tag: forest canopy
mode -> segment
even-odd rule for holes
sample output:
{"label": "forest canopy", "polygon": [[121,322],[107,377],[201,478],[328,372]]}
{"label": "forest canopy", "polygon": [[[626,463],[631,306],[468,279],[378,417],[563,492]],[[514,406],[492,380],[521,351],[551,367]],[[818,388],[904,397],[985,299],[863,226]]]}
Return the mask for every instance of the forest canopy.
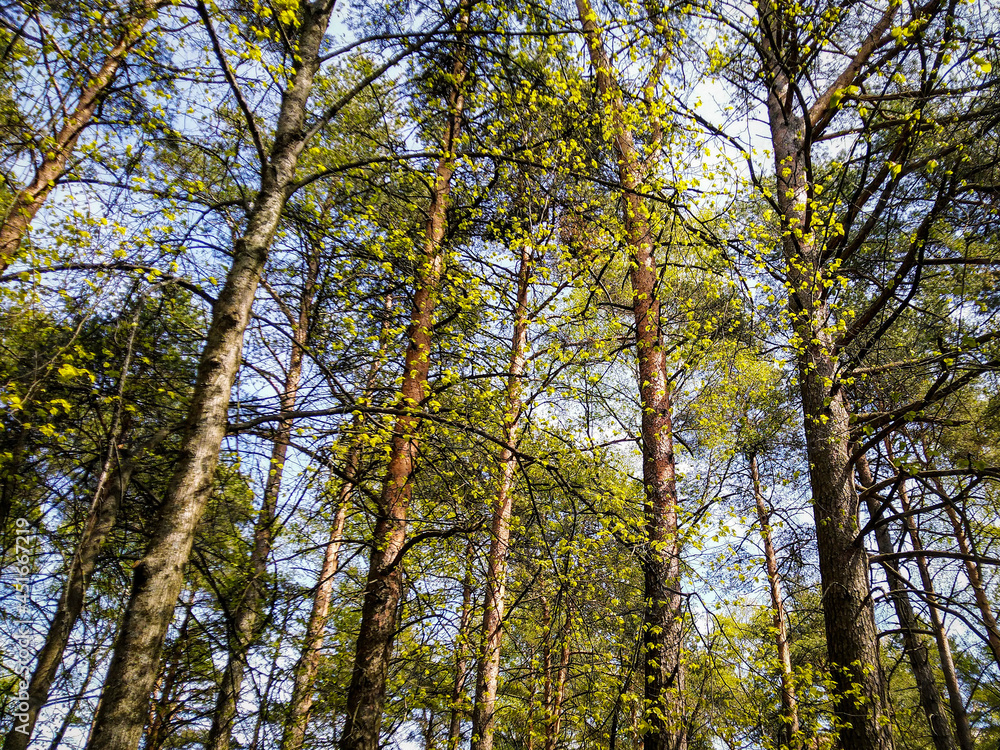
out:
{"label": "forest canopy", "polygon": [[361,0],[14,0],[0,8],[0,699],[4,750],[379,750],[1000,750],[1000,8],[993,1],[557,0],[553,2]]}

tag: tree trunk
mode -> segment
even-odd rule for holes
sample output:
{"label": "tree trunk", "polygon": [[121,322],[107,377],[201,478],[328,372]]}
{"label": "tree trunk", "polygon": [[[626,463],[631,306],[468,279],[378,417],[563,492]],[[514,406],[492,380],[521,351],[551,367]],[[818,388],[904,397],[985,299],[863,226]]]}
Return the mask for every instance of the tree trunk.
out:
{"label": "tree trunk", "polygon": [[551,697],[551,704],[548,708],[545,728],[546,732],[544,750],[555,750],[560,736],[562,712],[562,706],[568,677],[570,650],[570,630],[572,622],[572,611],[567,607],[566,617],[560,634],[561,644],[560,659],[554,687]]}
{"label": "tree trunk", "polygon": [[[399,417],[394,425],[388,466],[382,489],[374,533],[351,682],[347,698],[347,715],[339,746],[341,750],[377,750],[390,656],[402,591],[403,576],[401,552],[404,545],[421,420],[416,415]],[[442,157],[437,166],[425,230],[424,243],[417,267],[410,325],[408,329],[400,404],[402,408],[419,408],[427,394],[434,315],[445,263],[443,244],[446,227],[446,212],[462,125],[466,71],[464,29],[468,27],[469,13],[464,0],[458,23],[459,50],[454,58]]]}
{"label": "tree trunk", "polygon": [[489,553],[482,629],[480,639],[481,657],[477,671],[476,692],[472,718],[472,750],[492,750],[494,726],[493,720],[497,693],[506,599],[507,562],[509,557],[510,527],[513,513],[514,487],[517,465],[513,449],[517,444],[522,412],[522,379],[526,364],[528,336],[528,302],[532,261],[530,248],[526,242],[521,248],[518,272],[517,302],[514,312],[514,327],[511,343],[507,386],[505,395],[504,438],[507,444],[500,453],[500,480],[491,528],[491,544]]}
{"label": "tree trunk", "polygon": [[779,741],[779,746],[791,749],[800,747],[801,743],[798,707],[793,675],[786,619],[777,560],[773,544],[770,522],[770,510],[761,490],[757,456],[753,454],[750,458],[750,470],[757,513],[765,555],[765,564],[771,600],[776,646],[781,667],[781,700],[783,719]]}
{"label": "tree trunk", "polygon": [[[300,750],[304,742],[314,697],[313,693],[332,597],[334,578],[339,568],[339,558],[348,511],[351,507],[353,491],[357,484],[362,452],[362,417],[359,413],[352,420],[353,437],[345,460],[344,473],[345,479],[340,486],[337,509],[326,546],[323,564],[318,579],[301,654],[294,668],[293,690],[289,705],[289,712],[283,732],[280,750]],[[381,325],[379,351],[369,370],[365,385],[366,396],[374,386],[388,342],[389,315],[392,305],[392,296],[388,294],[385,300],[386,316]]]}
{"label": "tree trunk", "polygon": [[470,628],[472,615],[473,577],[475,561],[475,548],[470,534],[466,548],[466,565],[463,586],[462,604],[458,632],[456,638],[456,655],[455,672],[450,707],[450,719],[447,746],[448,750],[456,750],[461,739],[461,723],[464,712],[465,694],[465,686],[469,671],[468,667]]}
{"label": "tree trunk", "polygon": [[645,525],[647,541],[643,557],[645,605],[643,626],[646,721],[649,727],[643,739],[643,750],[687,750],[687,734],[684,701],[685,670],[681,657],[683,633],[683,599],[680,589],[680,546],[678,538],[678,512],[672,426],[672,401],[667,364],[660,323],[657,266],[647,207],[638,194],[642,181],[643,168],[612,74],[612,70],[590,0],[575,0],[599,90],[612,119],[604,125],[612,135],[623,196],[622,218],[631,255],[630,267],[641,414]]}
{"label": "tree trunk", "polygon": [[182,659],[188,646],[190,621],[192,617],[194,591],[188,600],[185,604],[184,617],[179,629],[177,638],[166,660],[166,672],[163,679],[158,700],[153,705],[150,712],[150,718],[145,734],[144,750],[160,750],[170,733],[170,723],[178,706],[174,693]]}
{"label": "tree trunk", "polygon": [[303,16],[298,37],[299,51],[292,80],[283,95],[273,146],[243,236],[237,240],[226,281],[214,308],[187,418],[182,449],[147,551],[134,569],[132,589],[110,663],[88,748],[92,750],[135,750],[140,740],[150,693],[157,672],[163,639],[170,624],[198,524],[210,495],[222,440],[225,434],[231,390],[240,364],[243,336],[248,323],[255,293],[306,137],[306,105],[319,64],[319,52],[333,3],[326,3],[321,10],[302,5]]}
{"label": "tree trunk", "polygon": [[[974,750],[975,744],[957,674],[948,636],[944,626],[942,615],[937,605],[933,582],[926,556],[917,553],[915,557],[927,602],[932,628],[935,634],[939,657],[949,695],[949,703],[956,727],[958,742],[962,750]],[[906,516],[903,522],[914,550],[919,553],[924,547],[912,516]],[[910,504],[905,484],[901,484],[899,490],[901,509],[904,514],[910,512]],[[891,440],[886,438],[887,455],[892,463]]]}
{"label": "tree trunk", "polygon": [[[237,714],[237,708],[249,650],[257,639],[257,631],[262,615],[261,608],[264,600],[268,558],[271,552],[278,500],[287,450],[293,426],[293,419],[279,422],[272,449],[261,507],[255,527],[254,542],[250,560],[250,575],[244,592],[237,605],[229,631],[228,656],[206,744],[206,750],[228,750]],[[319,269],[319,248],[310,249],[304,283],[300,298],[298,316],[292,327],[292,345],[283,390],[279,397],[280,412],[290,412],[295,410]]]}
{"label": "tree trunk", "polygon": [[51,141],[46,143],[43,156],[30,183],[17,193],[0,228],[0,274],[14,260],[32,221],[58,180],[63,176],[80,135],[91,123],[100,104],[107,95],[118,70],[130,51],[140,39],[144,28],[155,12],[162,4],[161,0],[146,0],[139,4],[134,13],[124,20],[124,27],[94,76],[83,76],[87,83],[81,88],[80,95],[73,112],[69,114]]}
{"label": "tree trunk", "polygon": [[[921,626],[913,610],[906,588],[907,582],[890,562],[886,561],[882,565],[889,587],[889,597],[893,602],[902,635],[904,648],[916,683],[921,706],[927,718],[935,750],[957,750],[957,743],[940,694],[929,658],[929,648],[916,632]],[[890,555],[895,551],[887,524],[881,523],[875,527],[875,536],[880,555]],[[857,463],[859,479],[863,487],[868,488],[875,484],[866,456],[861,456]],[[879,518],[881,511],[879,501],[872,493],[868,493],[865,499],[871,519]]]}
{"label": "tree trunk", "polygon": [[[26,720],[16,722],[5,738],[3,750],[25,750],[28,746],[40,710],[46,703],[72,632],[83,609],[89,583],[105,541],[116,523],[119,510],[134,467],[145,451],[160,443],[169,433],[162,429],[148,440],[130,457],[120,457],[117,446],[113,445],[109,459],[114,465],[114,469],[107,473],[107,465],[99,480],[96,494],[87,516],[84,528],[70,564],[60,597],[43,645],[37,655],[37,662],[28,686],[28,708]],[[117,436],[112,435],[111,443],[117,443]]]}
{"label": "tree trunk", "polygon": [[854,545],[858,530],[858,500],[851,463],[849,414],[839,377],[840,367],[830,326],[832,316],[824,284],[821,250],[809,228],[810,189],[806,168],[809,156],[805,140],[806,124],[784,61],[774,45],[790,33],[784,26],[785,16],[771,5],[759,9],[760,42],[767,79],[767,108],[777,179],[776,193],[783,234],[783,252],[788,268],[789,310],[799,343],[796,353],[810,473],[829,661],[835,685],[834,709],[844,750],[892,750],[893,742],[887,709],[888,705],[868,576],[868,559],[862,545]]}
{"label": "tree trunk", "polygon": [[964,522],[939,478],[934,479],[939,496],[946,502],[945,509],[953,528],[954,535],[961,553],[966,556],[964,562],[967,577],[973,589],[975,601],[987,634],[987,644],[998,666],[1000,666],[1000,628],[993,612],[990,598],[986,591],[978,564],[974,561],[975,551],[967,534]]}

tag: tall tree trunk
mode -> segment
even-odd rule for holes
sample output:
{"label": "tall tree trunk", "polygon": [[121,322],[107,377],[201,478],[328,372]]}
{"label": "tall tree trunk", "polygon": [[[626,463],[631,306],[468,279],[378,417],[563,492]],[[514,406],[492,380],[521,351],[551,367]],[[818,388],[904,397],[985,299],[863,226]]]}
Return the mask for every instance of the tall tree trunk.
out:
{"label": "tall tree trunk", "polygon": [[145,0],[123,20],[123,28],[94,75],[81,75],[86,82],[81,88],[76,105],[46,146],[41,160],[30,183],[17,193],[0,228],[0,274],[14,260],[32,221],[57,182],[64,174],[80,135],[92,122],[99,105],[109,93],[116,74],[130,51],[141,38],[143,30],[157,9],[164,4],[160,0]]}
{"label": "tall tree trunk", "polygon": [[179,629],[177,638],[165,661],[166,670],[160,688],[160,696],[151,707],[149,722],[145,732],[144,750],[160,750],[170,733],[171,728],[170,723],[178,706],[175,690],[181,663],[189,644],[189,628],[193,613],[194,592],[192,592],[188,601],[184,603],[184,616]]}
{"label": "tall tree trunk", "polygon": [[493,720],[497,693],[506,600],[507,567],[514,499],[514,482],[517,466],[513,449],[517,445],[522,413],[522,381],[527,359],[528,327],[528,301],[532,266],[531,249],[525,242],[521,247],[518,271],[518,282],[504,411],[504,437],[506,444],[500,455],[500,481],[491,526],[491,544],[489,552],[480,647],[481,655],[477,671],[475,699],[472,718],[472,750],[492,750],[494,726]]}
{"label": "tall tree trunk", "polygon": [[759,472],[757,456],[751,454],[749,463],[757,513],[765,555],[765,564],[769,587],[772,608],[776,647],[781,665],[781,700],[783,719],[779,741],[779,746],[791,749],[801,747],[800,725],[797,700],[792,669],[786,618],[777,559],[773,545],[770,518],[771,511],[762,493]]}
{"label": "tall tree trunk", "polygon": [[[206,743],[206,750],[228,750],[237,714],[238,700],[247,663],[248,652],[257,638],[257,631],[262,615],[268,559],[272,548],[277,507],[287,450],[293,426],[293,419],[279,421],[273,444],[261,507],[255,527],[254,542],[250,560],[250,575],[242,596],[237,604],[229,630],[227,662],[217,699],[211,726]],[[283,390],[279,397],[280,412],[293,412],[296,404],[320,263],[319,250],[317,246],[310,249],[303,288],[300,296],[298,315],[292,326],[292,344]]]}
{"label": "tall tree trunk", "polygon": [[934,482],[938,494],[945,503],[945,510],[952,525],[954,535],[961,553],[966,556],[964,560],[966,575],[973,590],[974,598],[987,634],[987,644],[998,666],[1000,666],[1000,628],[993,612],[990,597],[986,590],[978,564],[974,559],[976,552],[967,533],[965,524],[952,499],[940,479],[935,477]]}
{"label": "tall tree trunk", "polygon": [[241,360],[242,345],[256,290],[306,138],[306,107],[320,59],[319,52],[332,9],[332,1],[317,7],[302,4],[298,40],[298,51],[291,82],[284,91],[274,141],[244,233],[235,244],[232,262],[223,288],[215,304],[187,418],[181,454],[167,492],[149,546],[134,570],[130,597],[117,638],[88,748],[92,750],[136,750],[146,716],[146,706],[158,669],[161,648],[178,597],[197,528],[210,495],[222,440],[225,434],[231,391]]}
{"label": "tall tree trunk", "polygon": [[[920,628],[920,624],[914,612],[906,589],[907,581],[890,562],[886,561],[882,565],[889,587],[889,597],[893,602],[902,635],[904,648],[917,686],[920,703],[928,721],[935,750],[957,750],[958,746],[929,660],[929,649],[917,632]],[[878,551],[883,555],[890,555],[895,551],[887,524],[881,523],[874,528]],[[867,458],[862,455],[857,462],[859,479],[863,487],[868,488],[875,484]],[[866,502],[871,519],[880,517],[882,508],[873,493],[866,493]]]}
{"label": "tall tree trunk", "polygon": [[[401,552],[404,546],[421,421],[418,416],[405,415],[397,419],[393,429],[389,461],[379,502],[351,681],[347,698],[347,715],[339,746],[341,750],[377,750],[391,649],[397,622],[397,612],[402,596],[403,573]],[[437,166],[425,230],[424,244],[417,264],[411,319],[407,334],[408,346],[405,354],[400,404],[401,408],[419,408],[427,394],[433,323],[445,262],[443,243],[446,229],[446,212],[462,125],[466,71],[466,51],[465,34],[469,21],[468,3],[464,0],[457,25],[458,50],[454,57],[442,156]]]}
{"label": "tall tree trunk", "polygon": [[[919,554],[923,547],[913,516],[905,516],[903,522],[913,548],[917,553],[915,557],[928,607],[929,615],[935,636],[941,666],[949,696],[949,703],[956,727],[958,742],[962,750],[974,750],[975,744],[958,678],[949,640],[941,612],[937,605],[933,581],[926,556]],[[911,509],[905,483],[900,485],[899,494],[902,513],[909,513]],[[892,463],[891,438],[886,438],[887,455]]]}
{"label": "tall tree trunk", "polygon": [[166,437],[168,430],[162,430],[143,443],[132,456],[122,456],[119,444],[124,425],[123,412],[125,388],[133,357],[143,294],[130,325],[116,393],[115,406],[108,432],[108,444],[92,501],[76,548],[42,649],[38,652],[36,664],[28,687],[27,714],[14,724],[4,741],[4,750],[25,750],[29,743],[39,712],[46,702],[71,634],[82,611],[88,586],[104,543],[116,523],[119,509],[135,464],[146,450],[154,447]]}
{"label": "tall tree trunk", "polygon": [[[963,562],[968,580],[973,589],[974,598],[987,634],[987,644],[998,666],[1000,666],[1000,627],[993,612],[990,598],[986,591],[978,565],[973,558],[976,552],[967,533],[966,527],[962,517],[955,507],[954,500],[938,476],[932,479],[937,494],[945,504],[946,513],[952,526],[954,535],[960,551],[965,557]],[[922,462],[930,471],[935,469],[933,460],[929,457],[926,445],[924,445]],[[895,466],[895,458],[891,442],[886,440],[887,454],[890,462]],[[916,450],[918,446],[915,440],[904,430]]]}
{"label": "tall tree trunk", "polygon": [[767,84],[767,110],[777,178],[776,195],[783,235],[782,249],[788,269],[789,309],[798,343],[796,352],[819,557],[829,663],[835,685],[834,704],[840,740],[845,750],[892,750],[893,741],[868,575],[868,559],[862,545],[854,545],[858,532],[858,499],[851,462],[849,413],[840,378],[840,366],[830,324],[833,319],[824,284],[822,250],[810,228],[809,148],[806,142],[806,122],[778,42],[793,33],[785,25],[791,16],[773,5],[762,4],[759,11],[760,42]]}
{"label": "tall tree trunk", "polygon": [[560,736],[562,713],[562,706],[568,677],[570,650],[570,631],[572,623],[572,611],[568,606],[564,623],[560,633],[561,646],[559,663],[554,688],[551,695],[546,718],[544,750],[555,750]]}
{"label": "tall tree trunk", "polygon": [[[345,478],[339,489],[337,509],[327,542],[323,562],[317,583],[300,657],[294,668],[293,685],[288,714],[281,741],[281,750],[300,750],[304,742],[314,698],[313,691],[320,664],[320,656],[328,620],[335,576],[339,568],[339,558],[348,511],[351,507],[353,491],[357,484],[362,455],[363,437],[363,416],[357,413],[352,419],[352,435],[343,472]],[[374,387],[384,356],[388,341],[389,317],[392,306],[392,295],[387,295],[385,299],[386,316],[381,323],[379,350],[369,369],[365,384],[366,397]]]}
{"label": "tall tree trunk", "polygon": [[630,269],[640,399],[646,545],[643,558],[645,601],[643,629],[646,720],[649,728],[643,739],[643,750],[685,750],[688,744],[684,700],[685,670],[681,655],[684,622],[678,530],[678,507],[672,426],[672,400],[665,348],[662,341],[657,266],[647,207],[639,194],[645,170],[634,142],[590,0],[575,0],[596,78],[597,86],[612,120],[603,124],[613,141],[623,198],[622,219],[631,256]]}
{"label": "tall tree trunk", "polygon": [[[145,451],[153,448],[167,436],[168,430],[162,430],[144,442],[130,457],[121,456],[116,445],[113,450],[115,458],[109,457],[113,470],[103,471],[79,541],[70,564],[60,597],[43,645],[37,655],[37,662],[28,686],[28,708],[26,721],[17,721],[5,738],[3,750],[25,750],[28,746],[40,710],[46,703],[72,632],[82,612],[90,580],[107,537],[113,528],[133,470]],[[118,442],[113,436],[111,443]]]}
{"label": "tall tree trunk", "polygon": [[456,750],[461,739],[461,723],[465,710],[465,686],[469,671],[468,667],[470,628],[472,616],[473,578],[475,562],[475,547],[470,534],[466,547],[466,564],[462,592],[462,601],[459,625],[456,637],[456,657],[455,670],[450,707],[450,719],[447,746],[448,750]]}

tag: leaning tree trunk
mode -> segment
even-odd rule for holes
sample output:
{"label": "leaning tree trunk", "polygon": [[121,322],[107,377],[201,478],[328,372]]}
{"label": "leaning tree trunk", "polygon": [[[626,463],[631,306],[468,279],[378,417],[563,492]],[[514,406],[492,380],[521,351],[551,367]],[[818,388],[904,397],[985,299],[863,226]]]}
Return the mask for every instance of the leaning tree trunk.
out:
{"label": "leaning tree trunk", "polygon": [[788,269],[789,309],[798,342],[796,352],[818,549],[829,663],[835,686],[833,705],[844,750],[891,750],[894,745],[889,721],[886,683],[882,669],[868,575],[868,561],[863,545],[856,545],[859,497],[855,488],[850,446],[850,417],[840,377],[840,364],[830,325],[833,319],[824,284],[822,249],[810,231],[807,125],[777,44],[789,34],[786,15],[765,3],[759,11],[760,42],[767,83],[767,110],[777,178],[776,192],[783,236],[782,249]]}
{"label": "leaning tree trunk", "polygon": [[500,480],[491,527],[491,544],[489,553],[482,627],[480,639],[480,659],[477,671],[476,692],[472,717],[472,750],[493,750],[494,715],[498,684],[506,595],[507,564],[509,555],[510,531],[514,500],[514,482],[517,466],[515,454],[522,412],[522,381],[527,359],[528,327],[528,301],[532,263],[530,247],[525,242],[521,248],[518,272],[518,283],[504,412],[504,437],[506,444],[500,453]]}
{"label": "leaning tree trunk", "polygon": [[[250,575],[243,594],[235,609],[229,635],[229,652],[206,744],[206,750],[228,750],[237,714],[237,705],[247,663],[248,652],[257,638],[257,631],[262,615],[268,559],[272,548],[278,500],[287,450],[293,426],[292,418],[279,422],[272,448],[260,511],[257,518],[250,561]],[[298,316],[292,327],[292,345],[283,390],[279,397],[280,412],[292,412],[295,408],[308,336],[320,260],[318,246],[310,249],[304,283],[300,297]]]}
{"label": "leaning tree trunk", "polygon": [[[908,658],[917,687],[920,703],[928,722],[935,750],[959,750],[946,710],[944,706],[929,657],[929,647],[918,634],[921,627],[912,607],[906,588],[908,582],[890,562],[883,560],[882,565],[890,591],[889,596],[895,608],[903,640],[904,650]],[[879,522],[875,527],[874,531],[879,554],[892,555],[895,550],[887,524]],[[863,487],[870,488],[875,484],[866,456],[861,455],[857,464],[859,479]],[[865,496],[870,519],[880,518],[883,510],[874,494],[869,492]]]}
{"label": "leaning tree trunk", "polygon": [[152,449],[166,438],[170,431],[162,429],[145,441],[129,456],[122,456],[118,445],[122,429],[122,409],[125,384],[133,353],[138,324],[138,319],[132,321],[117,394],[117,403],[108,436],[109,445],[98,480],[96,490],[78,542],[44,643],[37,655],[36,665],[28,686],[27,715],[23,721],[16,722],[5,738],[3,750],[25,750],[28,746],[40,711],[47,700],[72,632],[83,609],[87,590],[98,560],[108,536],[116,524],[120,507],[134,467],[146,451]]}
{"label": "leaning tree trunk", "polygon": [[59,130],[46,145],[43,156],[30,183],[17,193],[0,228],[0,272],[4,271],[14,259],[33,220],[51,191],[63,175],[81,134],[92,122],[99,106],[109,93],[116,74],[130,51],[141,38],[143,30],[158,8],[163,4],[161,0],[145,0],[124,20],[124,27],[94,76],[84,75],[85,84],[81,88],[76,106],[66,118]]}
{"label": "leaning tree trunk", "polygon": [[781,700],[783,719],[779,740],[779,747],[793,749],[801,746],[800,726],[797,699],[791,662],[791,656],[781,583],[777,560],[773,544],[770,520],[771,511],[762,493],[757,456],[752,454],[749,462],[755,502],[765,554],[765,564],[771,600],[776,648],[781,666]]}
{"label": "leaning tree trunk", "polygon": [[[343,469],[344,480],[339,488],[337,509],[325,549],[324,558],[316,588],[302,649],[293,673],[293,690],[280,746],[281,750],[300,750],[304,742],[314,698],[314,688],[320,664],[320,656],[328,620],[335,576],[339,567],[339,559],[347,517],[361,464],[363,441],[363,417],[359,412],[352,420],[352,438]],[[379,350],[369,369],[365,384],[366,398],[374,386],[383,361],[388,340],[389,316],[392,306],[392,296],[387,294],[385,301],[386,315],[381,325]]]}
{"label": "leaning tree trunk", "polygon": [[306,137],[306,106],[320,61],[319,53],[333,4],[328,2],[319,10],[303,5],[296,68],[283,96],[273,145],[243,235],[237,240],[224,287],[216,301],[188,413],[180,455],[147,550],[134,569],[131,593],[115,644],[88,747],[92,750],[135,750],[141,738],[147,703],[156,676],[164,636],[170,624],[199,521],[207,504],[226,427],[231,391],[241,360],[243,336],[249,320],[254,297]]}
{"label": "leaning tree trunk", "polygon": [[[347,716],[339,744],[340,750],[377,750],[392,643],[395,634],[403,581],[402,554],[405,541],[421,419],[414,414],[398,417],[393,429],[389,459],[378,508],[351,681],[347,697]],[[466,72],[464,31],[468,26],[468,7],[463,3],[458,24],[459,50],[454,58],[442,155],[436,170],[422,251],[417,263],[411,322],[407,332],[408,344],[404,359],[400,408],[417,409],[427,396],[433,323],[445,262],[443,242],[446,229],[446,211],[461,133]]]}
{"label": "leaning tree trunk", "polygon": [[172,720],[178,708],[179,704],[175,691],[178,686],[178,674],[190,640],[189,628],[193,613],[194,592],[184,604],[184,616],[179,627],[177,639],[168,653],[165,662],[165,672],[159,689],[160,697],[151,705],[149,721],[145,731],[144,750],[159,750],[165,743],[170,733]]}
{"label": "leaning tree trunk", "polygon": [[649,728],[643,739],[644,750],[686,750],[687,740],[684,700],[685,669],[681,656],[683,633],[683,599],[681,591],[680,543],[678,537],[678,506],[672,426],[672,403],[666,354],[662,339],[657,265],[647,206],[639,195],[644,168],[628,123],[590,0],[575,0],[598,86],[611,120],[604,125],[612,140],[624,196],[622,214],[629,252],[640,403],[646,543],[643,561],[645,600],[643,630],[646,721]]}

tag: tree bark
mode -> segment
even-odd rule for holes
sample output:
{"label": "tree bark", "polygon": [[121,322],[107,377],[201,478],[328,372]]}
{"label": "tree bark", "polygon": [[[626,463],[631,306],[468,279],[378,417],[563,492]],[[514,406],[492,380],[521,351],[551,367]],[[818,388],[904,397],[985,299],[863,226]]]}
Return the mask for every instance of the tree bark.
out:
{"label": "tree bark", "polygon": [[[903,640],[904,650],[908,658],[917,687],[921,706],[928,721],[935,750],[957,750],[958,746],[929,660],[929,649],[917,632],[920,626],[906,590],[906,581],[892,564],[887,561],[881,564],[890,590],[889,595],[895,609]],[[895,552],[887,524],[878,524],[874,531],[879,552],[885,556]],[[859,479],[863,487],[868,488],[875,484],[867,458],[862,455],[857,462]],[[878,500],[872,493],[868,493],[866,499],[869,515],[873,519],[879,517],[881,510]]]}
{"label": "tree bark", "polygon": [[685,670],[681,655],[683,635],[683,599],[680,587],[680,545],[678,537],[678,510],[672,426],[672,400],[666,354],[662,339],[656,258],[647,207],[638,193],[643,179],[643,166],[635,146],[597,22],[589,0],[575,0],[599,91],[612,120],[604,124],[612,139],[623,195],[622,217],[631,258],[630,267],[641,414],[645,525],[647,541],[643,559],[645,599],[643,630],[644,635],[645,715],[648,728],[643,739],[643,750],[687,750],[687,733],[684,700]]}
{"label": "tree bark", "polygon": [[750,455],[750,470],[757,513],[765,555],[765,565],[771,600],[776,647],[781,665],[781,700],[783,719],[778,746],[793,749],[801,746],[800,726],[797,699],[791,662],[791,657],[786,618],[777,559],[773,545],[770,518],[771,511],[762,493],[759,472],[757,455]]}
{"label": "tree bark", "polygon": [[[399,418],[394,425],[388,466],[382,489],[376,521],[351,681],[347,698],[347,715],[339,746],[341,750],[377,750],[390,656],[402,592],[403,574],[401,554],[404,546],[421,421],[419,417],[408,415]],[[457,27],[459,41],[453,64],[442,157],[437,165],[421,255],[418,259],[410,325],[408,329],[400,404],[401,408],[418,408],[426,398],[434,317],[445,263],[443,243],[446,229],[446,212],[462,125],[466,71],[464,31],[469,23],[468,5],[464,0]]]}
{"label": "tree bark", "polygon": [[188,646],[190,621],[193,613],[194,592],[192,592],[188,601],[184,603],[184,616],[179,629],[177,638],[166,659],[166,670],[160,688],[160,695],[151,708],[149,721],[145,734],[144,750],[160,750],[170,733],[170,723],[178,706],[174,693],[182,659]]}
{"label": "tree bark", "polygon": [[[228,656],[206,744],[206,750],[228,750],[237,714],[237,707],[249,650],[257,639],[257,631],[262,615],[268,559],[272,548],[277,507],[287,450],[293,427],[293,419],[279,421],[272,449],[262,502],[255,527],[254,542],[250,560],[250,575],[242,596],[237,604],[229,631]],[[292,326],[292,344],[283,390],[279,397],[280,412],[294,412],[300,383],[320,262],[318,246],[310,250],[303,287],[300,297],[298,315]]]}
{"label": "tree bark", "polygon": [[319,65],[319,51],[333,6],[329,1],[319,8],[303,5],[296,64],[290,84],[284,91],[273,145],[243,235],[237,240],[226,281],[214,308],[187,418],[181,453],[147,551],[135,567],[130,596],[114,649],[88,748],[92,750],[136,750],[146,718],[146,706],[158,668],[163,639],[171,621],[197,527],[207,504],[225,431],[231,390],[240,364],[243,338],[258,284],[306,138],[306,106]]}
{"label": "tree bark", "polygon": [[472,718],[472,750],[493,750],[494,714],[497,694],[506,597],[507,566],[510,542],[510,526],[513,514],[514,486],[517,464],[513,449],[517,445],[522,413],[522,381],[527,359],[528,329],[528,302],[532,264],[530,247],[525,243],[521,248],[518,271],[518,282],[504,411],[504,439],[507,443],[500,453],[500,481],[491,526],[491,544],[489,554],[480,645],[481,653],[476,681],[476,693]]}
{"label": "tree bark", "polygon": [[946,503],[945,510],[952,525],[954,535],[961,553],[966,556],[964,562],[967,577],[973,589],[974,598],[987,634],[987,644],[998,666],[1000,666],[1000,628],[993,612],[990,598],[986,591],[978,564],[974,561],[975,551],[971,543],[962,519],[940,479],[933,479],[939,495]]}
{"label": "tree bark", "polygon": [[893,741],[888,715],[886,685],[880,662],[880,654],[868,576],[868,561],[863,546],[854,544],[858,531],[858,503],[851,461],[849,413],[841,384],[837,347],[830,330],[832,315],[824,283],[822,252],[809,227],[810,188],[807,167],[810,149],[805,139],[806,123],[785,63],[775,44],[790,35],[782,10],[763,4],[759,11],[760,43],[767,81],[767,110],[777,178],[776,196],[783,233],[782,249],[788,269],[789,309],[798,342],[796,352],[818,548],[829,662],[836,689],[833,706],[844,750],[893,750]]}
{"label": "tree bark", "polygon": [[82,74],[87,83],[81,87],[79,98],[74,109],[67,117],[51,140],[45,142],[44,154],[30,183],[17,193],[0,228],[0,274],[14,260],[32,221],[59,179],[65,174],[67,165],[82,132],[90,125],[99,106],[109,92],[116,73],[130,51],[141,38],[143,30],[157,9],[162,6],[161,0],[144,0],[124,22],[124,27],[94,75]]}

